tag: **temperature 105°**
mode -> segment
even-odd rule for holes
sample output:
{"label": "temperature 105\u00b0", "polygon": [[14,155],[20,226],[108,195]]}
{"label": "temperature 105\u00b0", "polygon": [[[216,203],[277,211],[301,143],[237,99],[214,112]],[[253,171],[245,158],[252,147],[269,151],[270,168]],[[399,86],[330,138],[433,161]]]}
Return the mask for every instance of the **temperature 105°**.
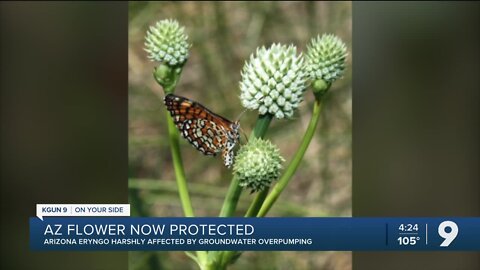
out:
{"label": "temperature 105\u00b0", "polygon": [[411,246],[416,245],[417,241],[421,240],[420,239],[420,237],[416,236],[400,236],[402,237],[398,237],[397,240],[400,246],[401,245],[409,245]]}

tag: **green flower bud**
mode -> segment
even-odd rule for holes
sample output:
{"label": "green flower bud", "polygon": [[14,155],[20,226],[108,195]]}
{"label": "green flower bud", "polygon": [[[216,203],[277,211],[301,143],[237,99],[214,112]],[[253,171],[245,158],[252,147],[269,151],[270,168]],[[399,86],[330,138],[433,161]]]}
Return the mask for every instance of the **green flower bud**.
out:
{"label": "green flower bud", "polygon": [[309,45],[307,45],[306,62],[307,70],[311,80],[322,80],[329,84],[342,76],[344,72],[347,53],[347,49],[345,44],[341,39],[334,35],[330,34],[325,34],[316,38],[312,39]]}
{"label": "green flower bud", "polygon": [[258,138],[252,138],[246,145],[242,146],[238,152],[233,169],[234,174],[239,180],[240,186],[248,188],[253,192],[264,190],[264,189],[269,187],[271,183],[279,177],[282,164],[285,160],[280,156],[279,149],[269,141]]}
{"label": "green flower bud", "polygon": [[268,113],[273,115],[279,119],[292,117],[295,110],[303,99],[303,94],[306,88],[306,83],[308,79],[308,75],[305,70],[304,61],[302,54],[297,56],[296,51],[296,47],[292,45],[288,46],[279,44],[274,44],[269,48],[262,47],[257,49],[256,54],[252,54],[249,61],[245,63],[241,76],[240,88],[241,92],[240,98],[243,106],[248,109],[254,109],[258,110],[260,115]]}
{"label": "green flower bud", "polygon": [[185,33],[184,27],[180,27],[176,20],[167,20],[158,21],[155,26],[150,26],[149,30],[147,31],[145,45],[145,50],[148,54],[148,58],[154,61],[164,62],[166,65],[173,66],[183,65],[186,61],[188,59],[189,49],[191,45],[187,42],[188,37]]}

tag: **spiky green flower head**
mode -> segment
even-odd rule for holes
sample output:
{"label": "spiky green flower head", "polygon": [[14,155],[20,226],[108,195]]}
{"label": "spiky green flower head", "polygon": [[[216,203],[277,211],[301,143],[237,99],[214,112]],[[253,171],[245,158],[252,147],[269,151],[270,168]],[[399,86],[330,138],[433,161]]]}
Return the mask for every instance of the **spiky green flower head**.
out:
{"label": "spiky green flower head", "polygon": [[347,56],[347,49],[345,43],[338,37],[332,34],[325,34],[312,39],[309,45],[307,45],[306,62],[307,70],[310,76],[310,79],[314,81],[322,80],[329,84],[341,77],[344,73],[346,56]]}
{"label": "spiky green flower head", "polygon": [[157,22],[154,26],[150,26],[149,30],[147,31],[145,45],[145,50],[148,54],[148,58],[154,61],[162,62],[170,66],[177,66],[182,65],[187,61],[189,54],[189,49],[191,45],[187,42],[188,37],[185,33],[184,27],[181,27],[176,20],[166,19]]}
{"label": "spiky green flower head", "polygon": [[250,189],[252,193],[258,191],[264,190],[270,186],[272,182],[276,180],[280,175],[280,171],[282,168],[282,163],[285,161],[279,152],[279,149],[269,141],[258,138],[252,138],[246,145],[242,146],[238,152],[233,169],[234,174],[239,180],[241,186]]}
{"label": "spiky green flower head", "polygon": [[303,99],[303,94],[305,90],[308,77],[305,68],[303,54],[297,55],[297,48],[292,45],[288,46],[279,44],[274,44],[268,48],[262,47],[257,49],[256,54],[252,54],[249,61],[245,63],[244,67],[241,74],[242,78],[240,85],[241,94],[240,98],[243,106],[248,109],[258,110],[260,115],[271,114],[279,119],[292,117],[295,110]]}

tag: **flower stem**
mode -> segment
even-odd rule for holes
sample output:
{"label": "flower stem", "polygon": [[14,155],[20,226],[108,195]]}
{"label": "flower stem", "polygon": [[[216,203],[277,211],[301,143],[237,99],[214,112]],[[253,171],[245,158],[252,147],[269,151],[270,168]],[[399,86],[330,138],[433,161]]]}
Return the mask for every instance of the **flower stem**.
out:
{"label": "flower stem", "polygon": [[[242,190],[242,188],[239,184],[239,179],[234,176],[229,187],[226,197],[219,216],[222,217],[228,217],[232,216],[236,209]],[[271,122],[274,116],[270,114],[266,114],[264,115],[259,115],[256,122],[255,127],[250,136],[252,138],[258,137],[263,138],[266,133]],[[216,260],[217,264],[220,268],[218,269],[225,269],[228,264],[232,259],[236,252],[232,251],[224,251],[222,252],[214,252],[209,256],[209,260]],[[258,194],[255,200],[257,200]],[[266,192],[268,193],[268,189]]]}
{"label": "flower stem", "polygon": [[300,146],[291,162],[288,166],[285,172],[269,194],[268,195],[265,200],[256,217],[264,217],[268,212],[278,198],[289,182],[297,169],[313,137],[320,117],[322,106],[321,98],[316,98],[314,105],[312,116],[305,134],[303,138]]}
{"label": "flower stem", "polygon": [[[184,214],[187,217],[194,217],[193,207],[192,206],[186,180],[185,172],[182,160],[179,144],[179,135],[176,127],[168,111],[167,110],[166,116],[167,120],[169,137],[174,168],[178,190]],[[207,262],[207,251],[198,251],[196,252],[198,260],[196,260],[200,267],[204,267]]]}
{"label": "flower stem", "polygon": [[238,178],[234,176],[231,182],[225,198],[224,204],[222,206],[221,213],[220,211],[219,217],[227,217],[232,216],[233,212],[235,211],[236,207],[237,204],[242,191],[242,188],[240,187]]}
{"label": "flower stem", "polygon": [[184,214],[187,217],[194,217],[193,209],[187,187],[186,178],[179,146],[179,135],[176,127],[168,111],[167,111],[166,115],[168,127],[168,131],[172,157],[176,179],[180,198]]}
{"label": "flower stem", "polygon": [[[228,217],[232,216],[235,211],[237,204],[243,188],[239,185],[239,181],[237,177],[233,177],[230,185],[223,205],[219,217]],[[269,114],[259,116],[256,122],[255,127],[250,137],[258,137],[262,138],[265,134],[273,118],[273,115]]]}
{"label": "flower stem", "polygon": [[[184,214],[187,217],[194,217],[193,209],[188,191],[187,183],[179,145],[179,136],[178,131],[169,112],[166,110],[166,117],[168,129],[169,141],[177,184],[180,198]],[[171,67],[163,63],[155,68],[153,75],[158,84],[162,86],[166,95],[174,92],[182,71],[182,67]]]}
{"label": "flower stem", "polygon": [[[166,111],[166,117],[168,129],[169,141],[177,185],[180,199],[185,217],[194,217],[194,213],[188,189],[186,177],[180,150],[179,141],[179,136],[178,131],[168,111]],[[173,93],[180,77],[182,71],[181,67],[172,68],[164,64],[162,64],[154,70],[154,77],[158,84],[163,87],[165,94]],[[207,263],[207,251],[198,251],[196,252],[198,260],[193,256],[187,254],[198,263],[201,268]]]}
{"label": "flower stem", "polygon": [[[245,217],[255,217],[257,214],[265,199],[268,194],[269,189],[265,189],[260,192],[257,195],[254,200],[251,204],[246,214],[245,213]],[[233,257],[239,252],[237,251],[224,251],[221,257],[221,264],[224,268],[228,264]]]}
{"label": "flower stem", "polygon": [[265,189],[258,193],[254,200],[251,204],[246,214],[245,213],[245,217],[255,217],[260,209],[264,201],[268,194],[269,190],[267,187],[266,189]]}
{"label": "flower stem", "polygon": [[269,126],[273,118],[273,115],[269,114],[264,114],[266,115],[260,115],[257,120],[256,123],[255,127],[250,137],[252,138],[254,137],[258,138],[262,138],[264,137]]}

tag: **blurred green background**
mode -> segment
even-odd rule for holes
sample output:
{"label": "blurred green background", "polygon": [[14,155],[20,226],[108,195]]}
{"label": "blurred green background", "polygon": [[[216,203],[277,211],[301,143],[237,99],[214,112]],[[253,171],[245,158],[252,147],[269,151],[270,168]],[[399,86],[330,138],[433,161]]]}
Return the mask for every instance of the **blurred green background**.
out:
{"label": "blurred green background", "polygon": [[[170,18],[178,20],[185,28],[192,46],[189,60],[185,66],[176,93],[198,101],[213,111],[233,121],[243,109],[238,98],[240,92],[239,88],[240,72],[245,62],[257,47],[277,42],[296,45],[299,51],[305,51],[308,41],[319,34],[332,33],[342,38],[347,45],[349,52],[345,77],[334,83],[327,97],[317,132],[294,178],[270,212],[269,216],[351,216],[351,106],[352,102],[351,81],[351,2],[324,3],[320,2],[200,2],[164,3],[130,2],[129,7],[129,193],[133,213],[142,216],[183,216],[178,196],[167,137],[163,91],[151,75],[156,64],[147,59],[143,46],[146,30],[158,20]],[[205,157],[182,139],[181,148],[194,209],[197,216],[214,216],[218,214],[231,178],[231,171],[223,167],[221,158]],[[246,252],[231,269],[351,269],[351,252]],[[292,120],[274,120],[266,136],[280,147],[281,153],[289,163],[300,142],[311,114],[313,95],[307,91],[304,101]],[[181,252],[131,252],[129,269],[196,269],[196,265]],[[254,196],[245,191],[240,200],[236,215],[243,215]],[[256,112],[250,111],[241,120],[242,127],[248,135],[256,118]]]}

